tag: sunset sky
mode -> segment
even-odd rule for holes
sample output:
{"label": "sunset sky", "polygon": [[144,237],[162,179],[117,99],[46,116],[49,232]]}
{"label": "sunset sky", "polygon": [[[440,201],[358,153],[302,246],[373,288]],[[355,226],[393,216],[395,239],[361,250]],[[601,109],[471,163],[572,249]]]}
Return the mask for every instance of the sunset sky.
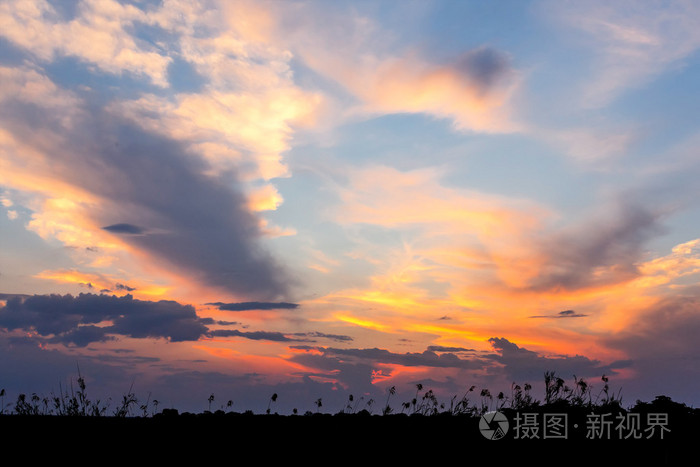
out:
{"label": "sunset sky", "polygon": [[388,387],[396,387],[395,406],[415,395],[418,382],[444,402],[474,386],[510,395],[511,383],[531,383],[537,398],[544,371],[555,371],[565,379],[586,378],[598,395],[605,374],[626,405],[662,394],[697,407],[700,397],[700,1],[349,1],[3,0],[0,4],[0,382],[10,398],[20,392],[48,394],[84,375],[89,396],[120,398],[127,390],[182,410],[203,410],[233,400],[233,410],[265,411],[272,393],[278,394],[273,411],[316,410],[319,397],[328,412],[340,411],[348,397],[384,405]]}

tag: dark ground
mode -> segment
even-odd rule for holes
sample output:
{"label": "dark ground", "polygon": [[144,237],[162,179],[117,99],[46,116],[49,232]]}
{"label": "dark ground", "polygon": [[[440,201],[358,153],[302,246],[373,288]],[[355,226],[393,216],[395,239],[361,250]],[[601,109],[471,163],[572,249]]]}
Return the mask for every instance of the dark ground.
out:
{"label": "dark ground", "polygon": [[[650,439],[588,439],[586,433],[584,413],[569,412],[569,429],[566,439],[517,439],[512,425],[504,439],[486,439],[479,429],[480,417],[455,416],[347,415],[310,414],[293,416],[212,413],[194,414],[159,414],[147,418],[28,416],[0,415],[0,440],[6,451],[27,455],[29,459],[56,461],[64,458],[78,462],[103,463],[109,460],[159,461],[159,465],[166,462],[221,461],[228,463],[298,463],[320,465],[391,462],[391,465],[420,465],[426,462],[448,462],[463,465],[573,466],[580,465],[660,466],[686,464],[688,454],[694,457],[698,441],[700,418],[696,410],[669,414],[669,430],[662,440],[658,435]],[[504,411],[512,424],[516,413]],[[661,407],[649,407],[657,412]]]}

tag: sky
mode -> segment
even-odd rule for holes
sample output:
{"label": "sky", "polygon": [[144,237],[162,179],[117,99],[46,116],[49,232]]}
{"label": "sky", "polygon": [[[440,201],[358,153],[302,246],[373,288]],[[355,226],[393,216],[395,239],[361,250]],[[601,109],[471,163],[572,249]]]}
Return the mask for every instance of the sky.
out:
{"label": "sky", "polygon": [[533,384],[533,396],[540,397],[544,371],[554,371],[568,382],[583,377],[599,395],[604,374],[627,405],[663,394],[693,406],[700,405],[700,153],[700,3],[693,1],[369,1],[3,0],[0,6],[0,385],[8,394],[57,392],[83,375],[89,396],[117,402],[126,392],[181,410],[199,411],[232,402],[231,410],[263,412],[275,393],[273,411],[312,410],[340,411],[351,394],[362,407],[391,395],[395,406],[415,396],[418,383],[446,402],[473,387],[511,396],[512,384]]}

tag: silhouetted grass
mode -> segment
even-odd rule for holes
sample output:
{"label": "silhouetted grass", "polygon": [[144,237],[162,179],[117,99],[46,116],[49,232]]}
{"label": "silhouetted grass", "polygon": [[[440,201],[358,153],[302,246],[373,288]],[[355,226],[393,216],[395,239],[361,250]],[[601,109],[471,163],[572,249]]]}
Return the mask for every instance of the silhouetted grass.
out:
{"label": "silhouetted grass", "polygon": [[[623,408],[621,392],[611,390],[608,376],[602,375],[603,387],[595,394],[592,386],[582,378],[573,377],[573,384],[569,384],[557,374],[548,371],[544,373],[544,396],[541,401],[532,394],[532,385],[512,383],[510,395],[500,392],[494,397],[488,388],[475,392],[476,386],[469,387],[461,397],[455,395],[447,403],[439,401],[434,391],[416,383],[414,397],[393,407],[392,399],[397,393],[395,385],[388,389],[386,403],[379,413],[373,413],[374,400],[350,395],[342,408],[335,414],[322,414],[323,400],[319,397],[313,403],[316,407],[315,412],[307,411],[302,416],[334,415],[343,416],[421,417],[445,416],[477,419],[487,412],[497,410],[512,414],[519,412],[543,412],[547,410],[555,410],[561,412],[590,413],[606,411],[614,413],[655,409],[661,404],[674,409],[674,413],[685,413],[684,417],[700,418],[699,411],[675,402],[665,396],[660,396],[652,402],[639,401],[631,407]],[[201,414],[181,413],[176,409],[165,409],[158,411],[159,400],[151,398],[150,392],[145,401],[139,401],[132,387],[115,404],[110,400],[91,399],[88,395],[85,381],[78,368],[78,375],[75,385],[72,381],[66,389],[59,385],[59,393],[43,397],[35,393],[29,395],[22,393],[18,394],[14,403],[6,403],[7,392],[0,388],[0,415],[30,417],[44,416],[65,417],[121,418],[125,419],[191,416],[255,415],[250,409],[241,413],[232,411],[233,401],[229,400],[222,408],[212,412],[212,406],[216,399],[213,393],[206,399],[208,409]],[[271,408],[279,396],[275,392],[269,399],[265,415],[272,415]],[[300,414],[296,407],[289,416],[296,417]]]}
{"label": "silhouetted grass", "polygon": [[[512,383],[510,396],[500,392],[494,397],[488,388],[482,388],[475,400],[471,399],[477,386],[470,386],[460,398],[456,395],[449,400],[449,405],[440,401],[432,389],[426,389],[419,383],[415,385],[415,395],[411,400],[400,403],[401,410],[397,411],[391,404],[397,390],[395,385],[388,389],[385,405],[379,413],[383,416],[399,415],[426,416],[447,415],[477,417],[494,410],[531,411],[545,407],[570,408],[599,409],[622,408],[621,389],[616,392],[610,389],[608,376],[602,375],[603,386],[597,394],[593,394],[593,387],[582,378],[573,377],[573,385],[568,385],[564,379],[550,371],[544,373],[544,397],[542,401],[533,396],[531,383],[522,384]],[[0,415],[92,417],[116,417],[121,418],[136,417],[147,418],[162,414],[175,414],[178,410],[168,409],[158,412],[159,401],[151,398],[150,392],[145,401],[139,401],[131,387],[110,411],[111,401],[92,400],[88,397],[85,380],[78,369],[76,386],[71,382],[68,388],[59,387],[59,393],[43,397],[34,393],[30,395],[19,393],[14,403],[5,403],[7,395],[5,389],[0,389]],[[336,415],[373,415],[373,399],[365,400],[364,396],[356,398],[350,393],[346,403]],[[307,411],[304,415],[319,414],[323,405],[322,398],[318,398],[312,403],[317,407],[315,412]],[[275,392],[270,398],[265,413],[271,415],[271,407],[279,397]],[[211,414],[215,397],[213,393],[208,397],[206,414]],[[234,401],[228,400],[226,410],[220,409],[212,413],[221,414],[230,413]],[[638,401],[634,407],[647,407],[644,402]],[[291,415],[298,415],[295,408]],[[253,414],[249,409],[243,413]],[[667,400],[666,396],[659,396]]]}
{"label": "silhouetted grass", "polygon": [[[335,446],[339,449],[356,446],[352,453],[357,455],[375,446],[382,454],[397,442],[394,455],[414,461],[411,452],[460,452],[473,461],[481,456],[502,465],[512,462],[528,465],[527,456],[545,456],[550,460],[567,458],[567,465],[591,465],[588,457],[577,458],[577,454],[605,453],[605,465],[674,465],[686,446],[692,446],[700,425],[700,411],[661,395],[649,402],[638,401],[626,409],[622,404],[621,391],[612,390],[608,377],[603,374],[600,389],[577,377],[569,384],[553,372],[544,373],[544,392],[541,400],[534,396],[531,384],[512,383],[509,395],[501,391],[494,396],[487,388],[470,387],[446,401],[441,401],[432,389],[416,383],[410,399],[400,402],[396,387],[388,388],[384,407],[375,413],[374,400],[350,395],[336,413],[323,413],[323,398],[299,403],[313,403],[316,410],[300,413],[296,408],[288,415],[274,414],[272,408],[284,394],[272,394],[263,413],[255,414],[252,410],[234,411],[232,399],[215,410],[216,397],[213,393],[201,403],[207,409],[199,413],[181,412],[173,408],[159,409],[159,402],[148,394],[144,401],[139,400],[131,388],[118,401],[93,399],[89,397],[85,381],[79,371],[77,380],[48,397],[20,394],[10,403],[7,391],[0,389],[0,429],[6,442],[16,443],[18,439],[62,441],[58,448],[81,442],[85,445],[103,443],[108,439],[118,443],[144,443],[148,440],[160,440],[173,448],[188,445],[204,446],[234,442],[240,448],[263,445],[267,455],[271,445],[280,451],[283,446],[292,452],[302,446]],[[568,413],[575,420],[581,420],[591,414],[610,414],[613,418],[621,414],[668,414],[669,430],[664,440],[630,439],[617,444],[588,440],[580,434],[585,428],[584,421],[567,443],[547,440],[517,442],[512,435],[502,441],[492,441],[480,435],[479,424],[482,415],[495,410],[505,413],[511,422],[520,414]]]}

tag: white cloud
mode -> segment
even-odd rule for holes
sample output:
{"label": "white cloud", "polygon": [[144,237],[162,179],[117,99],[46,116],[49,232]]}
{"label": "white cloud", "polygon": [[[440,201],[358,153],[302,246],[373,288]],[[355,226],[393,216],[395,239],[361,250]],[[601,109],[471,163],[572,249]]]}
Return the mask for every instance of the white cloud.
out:
{"label": "white cloud", "polygon": [[148,23],[149,19],[146,13],[132,5],[125,5],[112,0],[85,0],[78,5],[78,15],[70,21],[64,21],[47,1],[26,1],[16,0],[5,2],[0,5],[0,34],[16,45],[30,52],[41,61],[49,62],[60,56],[73,56],[103,71],[119,75],[126,71],[137,76],[146,76],[154,84],[164,87],[168,86],[167,77],[167,68],[171,59],[163,55],[154,47],[136,39],[127,29],[138,23]]}

